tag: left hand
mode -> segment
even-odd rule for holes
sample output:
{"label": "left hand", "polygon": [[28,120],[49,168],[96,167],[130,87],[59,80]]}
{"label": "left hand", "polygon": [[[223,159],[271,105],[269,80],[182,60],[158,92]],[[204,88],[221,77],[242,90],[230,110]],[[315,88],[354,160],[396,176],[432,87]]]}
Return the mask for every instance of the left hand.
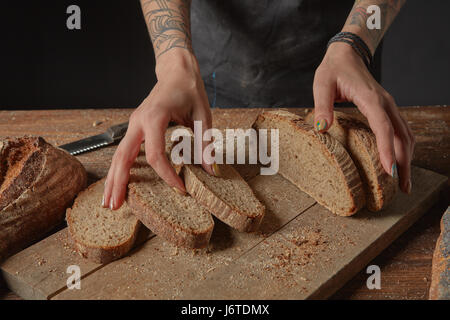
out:
{"label": "left hand", "polygon": [[406,122],[401,116],[394,100],[390,94],[379,85],[369,72],[362,59],[349,44],[336,42],[331,44],[321,64],[316,70],[313,87],[315,107],[315,122],[317,130],[324,132],[332,125],[334,102],[353,102],[367,119],[371,128],[375,135],[380,158],[383,167],[389,175],[395,175],[398,167],[398,172],[401,190],[406,193],[411,192],[411,161],[413,156],[415,140],[411,130]]}

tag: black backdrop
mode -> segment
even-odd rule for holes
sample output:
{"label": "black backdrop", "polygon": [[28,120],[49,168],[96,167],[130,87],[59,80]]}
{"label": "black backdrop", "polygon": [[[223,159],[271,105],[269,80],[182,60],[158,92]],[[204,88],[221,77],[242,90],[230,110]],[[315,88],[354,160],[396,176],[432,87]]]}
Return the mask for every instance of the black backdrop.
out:
{"label": "black backdrop", "polygon": [[[103,0],[61,0],[55,1],[42,0],[38,1],[3,1],[0,10],[0,109],[92,107],[136,107],[147,94],[155,82],[153,53],[138,0],[107,1]],[[395,96],[399,105],[417,105],[450,104],[450,42],[449,38],[450,22],[447,17],[450,7],[450,0],[409,0],[386,36],[383,52],[382,85]],[[81,7],[82,30],[71,31],[66,28],[66,9],[71,3]]]}

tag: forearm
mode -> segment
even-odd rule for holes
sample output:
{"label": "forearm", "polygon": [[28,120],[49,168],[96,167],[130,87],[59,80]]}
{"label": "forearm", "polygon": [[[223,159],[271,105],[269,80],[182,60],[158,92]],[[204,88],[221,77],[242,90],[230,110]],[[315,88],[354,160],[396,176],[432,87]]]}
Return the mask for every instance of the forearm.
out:
{"label": "forearm", "polygon": [[[406,1],[407,0],[356,0],[343,28],[342,31],[353,32],[362,38],[366,43],[373,54],[384,35]],[[367,25],[367,19],[375,13],[367,13],[367,8],[372,5],[377,5],[380,9],[380,20],[381,18],[380,28],[369,29]]]}
{"label": "forearm", "polygon": [[153,45],[155,56],[158,62],[159,57],[174,48],[181,48],[191,52],[192,50],[190,28],[190,8],[191,0],[141,0],[142,9],[147,26]]}

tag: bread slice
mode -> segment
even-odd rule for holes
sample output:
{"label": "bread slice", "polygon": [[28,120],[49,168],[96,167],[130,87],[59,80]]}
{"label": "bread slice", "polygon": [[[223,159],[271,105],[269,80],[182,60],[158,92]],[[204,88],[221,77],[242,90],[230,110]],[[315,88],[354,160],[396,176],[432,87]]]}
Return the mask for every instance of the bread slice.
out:
{"label": "bread slice", "polygon": [[118,210],[112,211],[101,206],[105,179],[103,179],[91,185],[85,190],[78,195],[72,208],[67,209],[66,218],[68,226],[69,236],[76,250],[84,257],[96,263],[104,264],[120,258],[127,254],[133,248],[140,226],[140,222],[133,214],[126,202]]}
{"label": "bread slice", "polygon": [[255,129],[279,129],[279,173],[324,206],[337,215],[348,216],[352,215],[365,205],[365,198],[360,177],[356,167],[346,150],[339,142],[330,135],[316,132],[312,126],[306,123],[302,117],[289,112],[281,111],[270,111],[260,114],[254,124]]}
{"label": "bread slice", "polygon": [[180,195],[165,183],[147,163],[142,151],[131,169],[129,184],[128,199],[129,204],[137,218],[146,226],[156,234],[178,246],[182,246],[192,248],[202,248],[208,245],[214,226],[214,222],[210,213],[190,196]]}
{"label": "bread slice", "polygon": [[[187,192],[195,199],[210,211],[216,217],[230,226],[240,231],[247,232],[252,232],[257,230],[264,216],[265,208],[256,197],[248,184],[232,166],[227,164],[218,164],[220,177],[211,176],[199,165],[189,164],[175,166],[177,172],[181,172]],[[180,128],[186,129],[192,138],[193,134],[189,128],[178,126],[167,129],[165,138],[166,144],[166,153],[170,155],[173,147],[177,143],[171,141],[170,137],[173,131]],[[193,140],[190,148],[194,147]],[[225,135],[223,135],[224,140],[225,142]]]}
{"label": "bread slice", "polygon": [[[356,116],[335,111],[333,125],[329,128],[327,132],[341,143],[348,151],[359,171],[366,197],[366,206],[371,211],[379,211],[386,207],[394,197],[398,189],[398,178],[393,178],[385,172],[380,160],[375,136],[366,123],[360,120]],[[314,113],[310,112],[305,118],[307,122],[313,125],[314,121]]]}
{"label": "bread slice", "polygon": [[83,165],[74,157],[65,151],[54,147],[40,137],[25,136],[17,138],[8,138],[0,143],[0,260],[11,255],[44,236],[48,232],[63,222],[66,209],[71,205],[76,195],[86,186],[87,176]]}
{"label": "bread slice", "polygon": [[201,166],[197,165],[184,165],[182,171],[187,192],[194,198],[211,212],[216,217],[230,226],[240,231],[248,232],[252,232],[257,230],[264,216],[265,208],[257,198],[250,187],[235,169],[230,165],[225,164],[219,165],[220,177],[212,176],[205,172]]}

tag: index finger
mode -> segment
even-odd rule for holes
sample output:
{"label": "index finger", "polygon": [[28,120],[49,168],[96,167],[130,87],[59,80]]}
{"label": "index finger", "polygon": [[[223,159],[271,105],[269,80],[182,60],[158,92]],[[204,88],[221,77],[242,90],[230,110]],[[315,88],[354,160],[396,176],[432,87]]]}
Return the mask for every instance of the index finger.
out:
{"label": "index finger", "polygon": [[149,164],[164,181],[178,192],[184,194],[186,193],[185,187],[182,180],[176,173],[174,168],[170,164],[165,152],[165,129],[166,131],[170,118],[165,115],[160,115],[145,127],[145,147],[146,159]]}

